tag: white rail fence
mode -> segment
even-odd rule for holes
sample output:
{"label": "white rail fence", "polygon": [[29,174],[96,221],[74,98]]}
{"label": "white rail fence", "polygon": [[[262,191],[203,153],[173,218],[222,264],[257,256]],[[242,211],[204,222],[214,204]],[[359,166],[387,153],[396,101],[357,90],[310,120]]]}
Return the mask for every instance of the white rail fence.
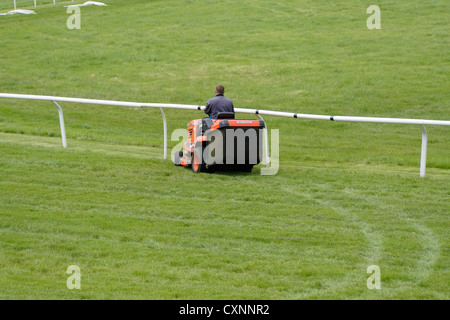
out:
{"label": "white rail fence", "polygon": [[[12,1],[14,2],[14,10],[18,9],[17,8],[17,3],[16,5],[17,0]],[[34,0],[34,6],[36,9],[37,5],[37,0]],[[56,0],[53,0],[53,4],[56,5]],[[22,3],[25,1],[21,1]],[[72,0],[73,3],[74,0]]]}
{"label": "white rail fence", "polygon": [[[413,119],[397,118],[365,117],[320,115],[296,113],[274,111],[257,109],[235,108],[235,113],[255,114],[263,121],[262,115],[284,117],[301,119],[322,120],[334,121],[355,122],[383,123],[416,125],[420,126],[422,134],[420,169],[420,176],[424,178],[426,169],[427,145],[427,131],[424,125],[429,125],[450,126],[450,121],[438,120]],[[164,159],[167,159],[167,122],[163,108],[191,110],[203,110],[206,106],[195,105],[175,104],[153,103],[146,103],[106,100],[91,99],[64,97],[20,94],[0,93],[0,98],[13,99],[32,100],[51,101],[58,109],[63,147],[67,149],[67,143],[62,107],[57,102],[65,102],[102,105],[141,108],[158,108],[163,118],[164,140]],[[264,137],[265,137],[266,165],[270,166],[268,134],[266,126]]]}

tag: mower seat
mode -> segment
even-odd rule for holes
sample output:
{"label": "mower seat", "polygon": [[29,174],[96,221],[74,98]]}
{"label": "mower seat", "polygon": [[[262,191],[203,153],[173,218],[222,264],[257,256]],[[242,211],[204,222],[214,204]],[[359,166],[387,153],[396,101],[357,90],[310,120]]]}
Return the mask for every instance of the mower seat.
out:
{"label": "mower seat", "polygon": [[235,117],[235,113],[233,112],[219,112],[216,119],[234,119]]}

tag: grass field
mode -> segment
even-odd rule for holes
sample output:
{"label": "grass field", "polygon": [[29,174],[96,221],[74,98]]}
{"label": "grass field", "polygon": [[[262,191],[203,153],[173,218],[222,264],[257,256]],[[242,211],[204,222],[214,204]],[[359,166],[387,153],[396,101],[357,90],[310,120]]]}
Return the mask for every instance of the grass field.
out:
{"label": "grass field", "polygon": [[[51,103],[0,99],[0,299],[449,299],[450,128],[429,126],[427,177],[419,178],[421,134],[419,126],[347,123],[265,117],[269,129],[280,129],[280,168],[275,176],[261,176],[259,164],[251,174],[223,173],[196,175],[163,159],[162,120],[158,110],[151,110],[62,103],[69,147],[62,149],[57,110]],[[450,120],[449,1],[377,1],[381,9],[381,30],[368,30],[366,26],[368,1],[192,1],[107,0],[108,7],[81,7],[81,30],[68,30],[66,7],[71,1],[39,5],[34,16],[0,16],[0,92],[133,101],[196,104],[204,105],[218,83],[223,83],[236,107],[334,115],[396,117]],[[167,110],[169,133],[203,114],[192,111]],[[69,290],[66,285],[68,265],[78,265],[81,270],[81,289]],[[369,265],[381,267],[381,290],[369,290],[366,285]],[[12,1],[0,0],[0,13],[9,11]],[[20,8],[34,9],[30,1]]]}

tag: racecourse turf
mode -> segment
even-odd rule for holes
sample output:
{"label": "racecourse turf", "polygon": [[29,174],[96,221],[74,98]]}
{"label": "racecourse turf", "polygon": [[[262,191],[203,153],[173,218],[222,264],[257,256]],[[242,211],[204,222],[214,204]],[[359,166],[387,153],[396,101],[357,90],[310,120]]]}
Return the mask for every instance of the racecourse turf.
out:
{"label": "racecourse turf", "polygon": [[[263,116],[270,130],[279,129],[279,169],[276,175],[261,176],[262,163],[250,173],[193,174],[190,169],[175,167],[171,161],[163,159],[163,131],[160,110],[62,103],[66,125],[68,148],[62,149],[57,109],[49,102],[0,99],[0,299],[449,299],[450,127],[428,126],[428,153],[426,178],[419,178],[421,127],[412,125],[349,123]],[[70,15],[63,6],[73,2],[42,1],[36,10],[32,1],[17,1],[22,9],[35,9],[37,15],[0,15],[0,92],[64,96],[84,98],[204,105],[218,83],[224,84],[236,107],[331,115],[395,117],[450,120],[449,1],[376,1],[381,10],[381,30],[369,30],[366,25],[368,1],[293,1],[107,0],[108,7],[81,7],[81,30],[69,30],[65,24]],[[190,120],[203,117],[200,111],[166,110],[170,136],[175,129],[183,129]],[[67,270],[73,264],[81,269],[81,289],[67,289]],[[380,266],[381,289],[368,289],[368,266]],[[0,14],[12,9],[12,1],[0,0]],[[169,152],[180,141],[169,141]]]}

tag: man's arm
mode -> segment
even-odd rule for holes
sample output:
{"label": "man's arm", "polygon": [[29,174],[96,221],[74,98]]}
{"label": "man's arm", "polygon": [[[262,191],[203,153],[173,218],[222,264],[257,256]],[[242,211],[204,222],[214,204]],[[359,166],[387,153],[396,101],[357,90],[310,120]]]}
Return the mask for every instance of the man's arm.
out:
{"label": "man's arm", "polygon": [[204,113],[208,115],[210,115],[211,111],[211,106],[209,101],[208,101],[204,110]]}

